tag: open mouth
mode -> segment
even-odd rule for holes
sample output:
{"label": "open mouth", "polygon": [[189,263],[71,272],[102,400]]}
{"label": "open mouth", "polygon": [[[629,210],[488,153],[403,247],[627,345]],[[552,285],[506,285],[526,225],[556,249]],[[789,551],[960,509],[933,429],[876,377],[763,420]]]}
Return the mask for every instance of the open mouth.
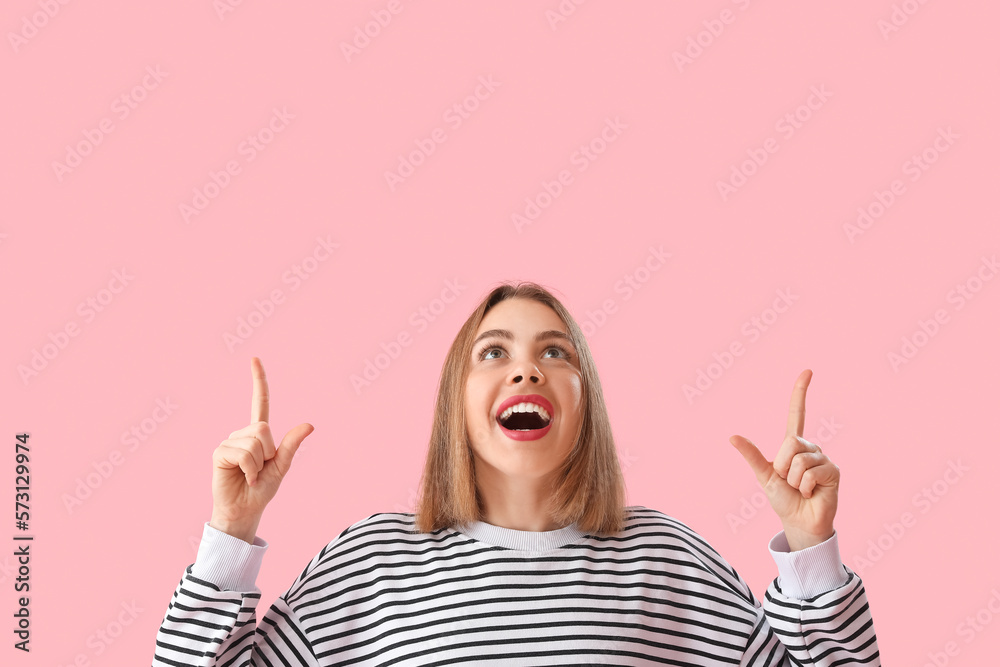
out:
{"label": "open mouth", "polygon": [[552,422],[554,411],[550,402],[543,396],[536,394],[524,394],[526,395],[512,396],[505,400],[498,409],[496,419],[500,426],[510,432],[547,431]]}
{"label": "open mouth", "polygon": [[507,438],[517,441],[531,441],[538,440],[546,436],[552,428],[555,411],[550,401],[544,396],[537,394],[522,394],[509,397],[503,401],[497,409],[495,419]]}
{"label": "open mouth", "polygon": [[541,429],[549,425],[551,419],[535,411],[528,411],[524,412],[511,412],[508,416],[499,418],[498,421],[506,429],[517,431],[528,431]]}

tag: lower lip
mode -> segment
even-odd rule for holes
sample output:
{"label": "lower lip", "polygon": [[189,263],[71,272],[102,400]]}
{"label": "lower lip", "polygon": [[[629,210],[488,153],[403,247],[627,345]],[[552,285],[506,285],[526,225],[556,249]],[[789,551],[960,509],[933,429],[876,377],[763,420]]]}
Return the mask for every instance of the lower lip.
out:
{"label": "lower lip", "polygon": [[540,439],[546,435],[552,426],[552,421],[543,428],[531,430],[513,430],[505,428],[498,420],[497,423],[504,434],[511,439],[521,441],[527,441]]}

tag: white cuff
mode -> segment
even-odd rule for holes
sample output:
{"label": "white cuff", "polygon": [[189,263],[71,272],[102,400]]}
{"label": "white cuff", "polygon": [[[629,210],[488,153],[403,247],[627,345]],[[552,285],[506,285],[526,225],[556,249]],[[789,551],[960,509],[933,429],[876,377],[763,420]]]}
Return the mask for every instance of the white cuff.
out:
{"label": "white cuff", "polygon": [[792,553],[783,530],[773,537],[768,546],[770,552],[778,568],[777,588],[785,597],[801,600],[807,600],[845,585],[850,578],[841,559],[836,531],[827,541]]}
{"label": "white cuff", "polygon": [[240,592],[258,592],[255,583],[268,543],[256,536],[252,545],[243,540],[213,528],[207,521],[204,525],[203,535],[192,571],[192,575],[218,586],[221,590]]}

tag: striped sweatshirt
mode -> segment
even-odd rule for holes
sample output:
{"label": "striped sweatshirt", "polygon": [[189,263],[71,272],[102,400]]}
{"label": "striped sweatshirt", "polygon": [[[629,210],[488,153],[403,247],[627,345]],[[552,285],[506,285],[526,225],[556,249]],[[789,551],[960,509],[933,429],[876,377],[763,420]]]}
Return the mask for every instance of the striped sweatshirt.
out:
{"label": "striped sweatshirt", "polygon": [[655,665],[703,666],[881,665],[873,623],[861,578],[842,563],[836,535],[818,545],[791,553],[782,531],[768,545],[779,571],[760,603],[734,568],[705,540],[680,520],[644,506],[629,506],[624,530],[616,536],[590,536],[573,524],[550,532],[519,531],[480,522],[424,533],[416,532],[413,513],[377,513],[350,526],[321,550],[257,623],[261,591],[255,584],[267,543],[256,536],[253,545],[205,525],[198,554],[179,582],[156,637],[153,666],[338,665]]}

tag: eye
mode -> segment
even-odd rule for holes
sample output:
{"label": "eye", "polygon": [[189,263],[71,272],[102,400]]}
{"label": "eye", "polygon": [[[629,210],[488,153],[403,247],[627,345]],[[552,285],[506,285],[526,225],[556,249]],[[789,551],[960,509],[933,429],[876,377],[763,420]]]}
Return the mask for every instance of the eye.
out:
{"label": "eye", "polygon": [[554,350],[559,350],[564,358],[568,359],[572,356],[570,352],[566,348],[562,346],[557,344],[553,344],[545,351]]}
{"label": "eye", "polygon": [[501,346],[498,346],[489,346],[483,349],[479,356],[481,360],[487,359],[488,353],[494,350],[501,350],[505,352],[507,351]]}
{"label": "eye", "polygon": [[[480,352],[479,357],[480,360],[488,360],[498,358],[494,357],[488,356],[492,351],[497,350],[501,351],[506,354],[507,352],[506,348],[499,344],[493,344],[487,346]],[[551,344],[545,351],[557,350],[561,353],[562,357],[549,357],[552,358],[561,358],[570,359],[572,355],[565,347],[557,344]]]}

